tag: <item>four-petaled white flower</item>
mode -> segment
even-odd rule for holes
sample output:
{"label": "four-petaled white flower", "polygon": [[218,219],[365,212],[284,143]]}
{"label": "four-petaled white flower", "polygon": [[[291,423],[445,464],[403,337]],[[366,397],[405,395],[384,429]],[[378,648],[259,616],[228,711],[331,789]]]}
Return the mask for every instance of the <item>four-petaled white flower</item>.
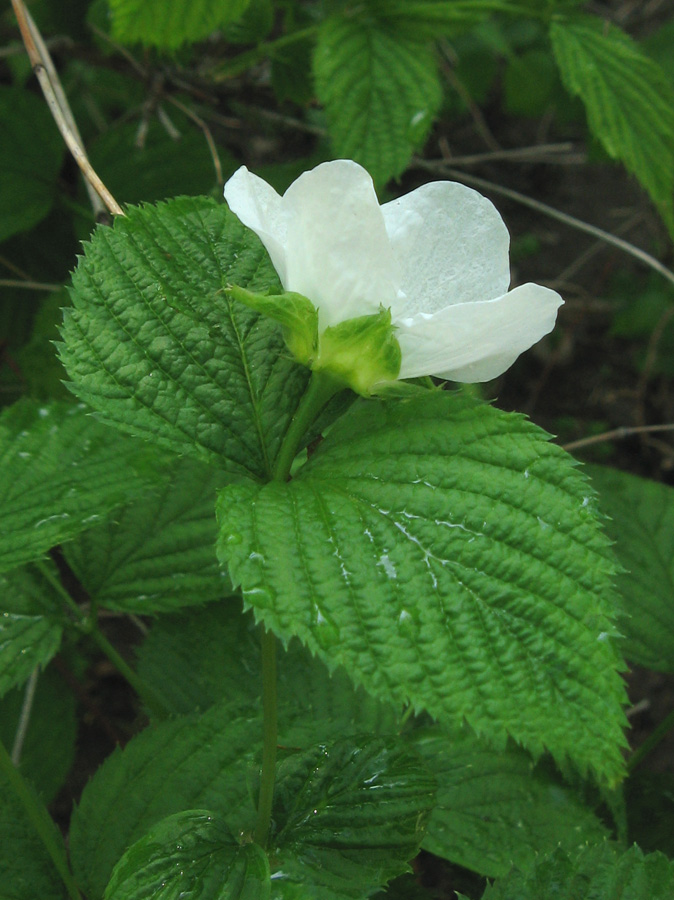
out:
{"label": "four-petaled white flower", "polygon": [[380,207],[370,175],[354,161],[339,160],[322,164],[298,177],[282,197],[269,185],[242,166],[225,185],[225,196],[232,211],[262,239],[285,289],[308,297],[318,310],[319,331],[349,319],[377,313],[382,306],[389,309],[403,356],[398,378],[434,375],[461,382],[483,382],[499,376],[526,350],[554,327],[558,307],[564,302],[556,292],[531,282],[509,291],[509,233],[494,205],[472,189],[450,181],[432,182]]}

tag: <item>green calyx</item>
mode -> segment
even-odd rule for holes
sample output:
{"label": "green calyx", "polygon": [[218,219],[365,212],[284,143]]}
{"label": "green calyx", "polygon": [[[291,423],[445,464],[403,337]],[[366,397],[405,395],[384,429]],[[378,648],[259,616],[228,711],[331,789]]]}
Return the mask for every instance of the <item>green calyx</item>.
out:
{"label": "green calyx", "polygon": [[328,372],[358,394],[370,396],[375,385],[381,382],[389,382],[396,379],[400,371],[402,355],[399,344],[394,334],[390,310],[381,307],[379,313],[350,319],[327,328],[321,335],[319,355],[313,366],[314,370]]}
{"label": "green calyx", "polygon": [[276,321],[282,326],[285,343],[296,360],[300,363],[311,368],[317,353],[318,343],[318,312],[310,300],[298,293],[288,292],[278,295],[268,295],[255,293],[235,285],[229,285],[224,291],[235,300]]}
{"label": "green calyx", "polygon": [[258,294],[232,284],[225,289],[231,297],[281,324],[286,345],[297,361],[317,372],[323,372],[360,395],[371,396],[376,385],[397,380],[401,364],[401,350],[394,333],[390,310],[381,307],[378,313],[349,319],[327,328],[319,335],[318,326],[318,311],[308,298],[292,292],[275,295]]}

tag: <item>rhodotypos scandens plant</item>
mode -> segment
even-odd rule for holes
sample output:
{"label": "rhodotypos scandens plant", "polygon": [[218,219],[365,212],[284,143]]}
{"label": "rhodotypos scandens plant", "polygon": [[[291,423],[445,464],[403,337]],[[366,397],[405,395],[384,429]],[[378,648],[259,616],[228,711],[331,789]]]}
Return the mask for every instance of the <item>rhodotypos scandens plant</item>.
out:
{"label": "rhodotypos scandens plant", "polygon": [[[231,178],[223,201],[189,196],[134,209],[93,234],[73,276],[72,305],[65,313],[61,354],[74,391],[109,422],[175,455],[148,468],[162,483],[77,544],[76,522],[90,522],[88,506],[46,507],[25,532],[26,553],[44,553],[60,537],[73,574],[99,605],[151,615],[191,607],[174,634],[187,668],[171,679],[192,685],[200,712],[174,704],[166,670],[143,693],[178,716],[131,741],[101,774],[85,793],[71,832],[71,849],[83,886],[93,900],[137,900],[165,881],[184,894],[201,877],[222,897],[364,899],[401,871],[421,846],[490,875],[508,871],[513,861],[512,834],[527,842],[527,860],[551,847],[603,840],[605,828],[549,766],[532,776],[532,760],[544,754],[612,786],[623,776],[624,687],[614,644],[616,612],[611,548],[600,527],[590,485],[566,453],[523,416],[504,412],[469,395],[420,383],[396,387],[398,380],[431,374],[468,381],[492,379],[553,326],[561,298],[536,284],[509,289],[508,233],[491,203],[456,183],[433,183],[380,207],[368,174],[353,162],[335,161],[303,174],[283,196],[243,168]],[[10,424],[18,452],[4,455],[22,466],[44,439],[53,447],[52,421],[33,409],[30,445],[25,416]],[[122,826],[109,783],[137,785],[136,771],[149,772],[138,803],[149,815]],[[523,797],[511,817],[489,805],[489,830],[473,828],[484,797],[511,796]],[[64,503],[75,504],[69,470],[61,478],[58,452],[48,490],[62,483]],[[550,796],[557,799],[550,837],[539,828],[549,817]],[[285,650],[276,685],[276,653]],[[6,481],[21,488],[20,470]],[[491,869],[483,867],[487,839]]]}
{"label": "rhodotypos scandens plant", "polygon": [[339,160],[325,163],[301,175],[283,195],[242,166],[225,185],[225,196],[232,211],[260,237],[288,294],[270,301],[233,288],[233,296],[282,321],[289,346],[299,360],[317,370],[332,371],[362,394],[381,381],[434,375],[460,382],[483,382],[499,376],[525,351],[553,328],[562,299],[556,292],[531,282],[509,291],[509,233],[494,205],[471,188],[449,181],[429,183],[380,207],[370,175],[354,161]]}

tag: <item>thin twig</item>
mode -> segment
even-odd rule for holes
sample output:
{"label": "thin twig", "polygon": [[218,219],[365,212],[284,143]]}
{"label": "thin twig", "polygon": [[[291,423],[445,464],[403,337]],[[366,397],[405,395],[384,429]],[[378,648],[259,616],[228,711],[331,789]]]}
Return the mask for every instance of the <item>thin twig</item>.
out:
{"label": "thin twig", "polygon": [[21,757],[26,735],[30,720],[39,674],[39,666],[35,666],[27,682],[24,694],[24,698],[12,748],[11,755],[12,763],[17,767],[20,765]]}
{"label": "thin twig", "polygon": [[44,283],[28,280],[0,279],[0,287],[21,288],[49,292],[54,292],[59,291],[62,287],[62,285]]}
{"label": "thin twig", "polygon": [[490,129],[482,112],[463,83],[456,74],[454,67],[457,61],[456,56],[445,41],[441,47],[441,51],[444,58],[443,72],[448,82],[463,102],[468,110],[477,131],[490,151],[497,152],[502,149]]}
{"label": "thin twig", "polygon": [[84,176],[96,216],[105,208],[100,204],[99,197],[112,214],[124,215],[123,211],[95,171],[89,161],[64,92],[47,48],[23,0],[12,0],[12,4],[28,55],[53,117],[68,147]]}
{"label": "thin twig", "polygon": [[674,316],[674,304],[664,311],[652,332],[648,344],[643,369],[638,383],[637,392],[640,397],[643,397],[654,366],[657,358],[659,344],[666,328]]}
{"label": "thin twig", "polygon": [[452,156],[447,160],[453,165],[471,165],[499,161],[527,162],[565,164],[569,163],[580,164],[585,163],[587,159],[586,154],[577,152],[573,153],[574,147],[572,142],[564,143],[540,144],[518,148],[502,149],[487,152],[461,156]]}
{"label": "thin twig", "polygon": [[202,119],[188,107],[180,101],[173,97],[167,96],[167,100],[174,106],[181,111],[197,125],[201,129],[211,154],[216,176],[216,181],[219,185],[223,183],[223,175],[221,163],[215,142],[212,135],[211,131],[206,122]]}
{"label": "thin twig", "polygon": [[[557,276],[554,281],[549,286],[561,285],[565,283],[599,252],[604,248],[605,244],[603,241],[597,241],[584,251]],[[622,223],[616,230],[617,235],[621,232],[629,232],[643,217],[643,213],[637,213],[631,217],[628,221]]]}
{"label": "thin twig", "polygon": [[562,445],[566,451],[571,451],[583,447],[611,440],[622,439],[639,434],[674,431],[674,423],[670,424],[665,424],[645,426],[621,426],[615,429],[596,435],[581,439]]}
{"label": "thin twig", "polygon": [[496,193],[581,231],[592,235],[632,256],[657,272],[674,285],[674,273],[654,257],[632,244],[604,230],[523,194],[477,176],[471,175],[447,165],[444,161],[428,161],[415,156],[412,164],[418,168],[448,176],[490,192]]}

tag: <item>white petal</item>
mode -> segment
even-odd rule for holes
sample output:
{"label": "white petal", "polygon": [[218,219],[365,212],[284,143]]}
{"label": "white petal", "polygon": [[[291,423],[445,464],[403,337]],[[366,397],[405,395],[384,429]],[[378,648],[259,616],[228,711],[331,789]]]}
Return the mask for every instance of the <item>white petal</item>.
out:
{"label": "white petal", "polygon": [[449,306],[433,315],[423,313],[394,322],[398,327],[396,334],[402,350],[401,378],[432,375],[468,383],[487,381],[501,374],[524,352],[554,327],[558,308],[563,302],[557,292],[529,282],[494,300]]}
{"label": "white petal", "polygon": [[225,184],[224,195],[230,208],[244,224],[256,233],[266,248],[283,285],[287,290],[286,239],[286,224],[282,206],[282,198],[267,182],[250,172],[242,165]]}
{"label": "white petal", "polygon": [[282,200],[287,226],[286,253],[287,289],[306,295],[319,308],[319,323],[321,329],[349,318],[378,312],[380,304],[389,307],[397,293],[394,259],[371,177],[361,166],[347,159],[322,164],[301,176],[289,187]]}
{"label": "white petal", "polygon": [[458,183],[446,181],[428,183],[401,197],[382,206],[386,227],[400,271],[400,287],[406,298],[392,307],[393,314],[411,316],[420,312],[435,313],[451,305],[500,298],[508,289],[510,278],[508,250],[509,235],[501,216],[491,202],[475,191]]}

